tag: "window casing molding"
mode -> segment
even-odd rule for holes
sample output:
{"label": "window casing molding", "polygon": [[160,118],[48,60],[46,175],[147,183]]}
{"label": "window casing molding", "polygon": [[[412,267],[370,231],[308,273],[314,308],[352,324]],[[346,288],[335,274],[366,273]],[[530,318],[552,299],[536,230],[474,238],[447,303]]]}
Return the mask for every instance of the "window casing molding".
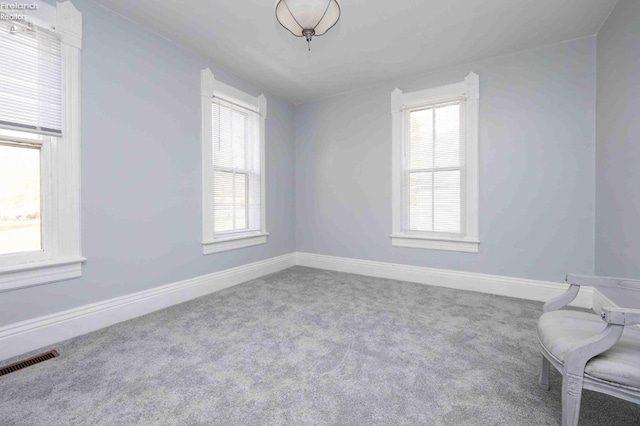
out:
{"label": "window casing molding", "polygon": [[[265,123],[267,112],[267,102],[264,94],[256,97],[216,80],[211,70],[209,68],[201,70],[201,100],[202,122],[201,136],[202,152],[202,207],[203,211],[202,226],[202,243],[203,255],[237,249],[266,243],[268,235],[266,228],[265,156]],[[257,112],[259,116],[258,122],[260,166],[260,229],[256,230],[219,233],[214,233],[214,202],[213,198],[214,190],[213,131],[212,113],[214,97],[250,110]]]}
{"label": "window casing molding", "polygon": [[[479,249],[479,224],[478,139],[479,91],[479,76],[471,71],[464,81],[414,92],[405,93],[397,88],[391,94],[392,132],[392,227],[391,242],[393,246],[478,253]],[[465,112],[462,169],[462,180],[465,188],[461,200],[462,234],[451,234],[436,232],[412,231],[404,228],[404,219],[403,172],[403,154],[405,147],[407,109],[454,99],[465,99]]]}
{"label": "window casing molding", "polygon": [[[86,260],[81,254],[80,218],[80,56],[82,37],[82,15],[70,1],[58,3],[56,7],[41,3],[37,14],[31,17],[28,11],[23,12],[37,25],[52,28],[60,37],[61,44],[62,90],[62,137],[43,137],[41,141],[41,171],[46,177],[41,180],[42,218],[42,238],[43,250],[37,252],[12,254],[0,256],[0,292],[75,278],[82,276],[82,263]],[[55,20],[45,20],[55,16]]]}

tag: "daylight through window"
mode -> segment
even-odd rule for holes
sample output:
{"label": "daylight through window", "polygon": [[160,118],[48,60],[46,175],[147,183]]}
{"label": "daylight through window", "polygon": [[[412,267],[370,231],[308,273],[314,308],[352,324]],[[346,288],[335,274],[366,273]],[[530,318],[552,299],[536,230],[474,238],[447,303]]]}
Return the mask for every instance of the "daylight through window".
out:
{"label": "daylight through window", "polygon": [[391,242],[394,246],[470,252],[478,252],[479,245],[478,224],[478,132],[479,76],[471,72],[464,81],[414,92],[403,93],[399,88],[391,93],[392,121],[392,167],[393,171],[392,192],[393,197]]}
{"label": "daylight through window", "polygon": [[85,259],[81,257],[80,238],[80,154],[79,96],[80,90],[79,68],[82,37],[81,15],[69,0],[53,5],[41,3],[37,9],[24,11],[24,19],[16,21],[0,19],[0,151],[0,291],[73,278],[81,276],[81,266]]}
{"label": "daylight through window", "polygon": [[0,139],[0,255],[42,250],[41,225],[41,172],[40,147],[35,145],[11,143]]}
{"label": "daylight through window", "polygon": [[426,106],[408,113],[408,142],[406,146],[405,177],[404,185],[408,192],[409,201],[406,206],[407,228],[411,230],[460,234],[462,230],[461,215],[461,200],[464,190],[461,179],[461,152],[461,139],[464,135],[463,127],[464,119],[460,101],[455,101]]}
{"label": "daylight through window", "polygon": [[266,99],[263,95],[256,97],[250,95],[216,80],[208,68],[201,71],[203,182],[203,254],[207,254],[236,249],[266,243],[264,190],[265,186],[264,157],[264,130],[266,114]]}
{"label": "daylight through window", "polygon": [[214,199],[214,230],[216,234],[241,231],[260,228],[259,194],[260,190],[260,172],[259,153],[256,133],[257,113],[219,100],[214,100],[212,108],[213,135]]}

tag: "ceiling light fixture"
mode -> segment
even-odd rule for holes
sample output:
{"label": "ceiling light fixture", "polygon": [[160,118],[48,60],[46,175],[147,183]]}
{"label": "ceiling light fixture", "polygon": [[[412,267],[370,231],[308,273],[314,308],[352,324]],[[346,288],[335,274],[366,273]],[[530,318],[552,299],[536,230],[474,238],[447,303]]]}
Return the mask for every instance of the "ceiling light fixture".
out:
{"label": "ceiling light fixture", "polygon": [[310,42],[313,36],[320,36],[324,34],[337,23],[340,17],[340,0],[276,0],[275,5],[275,11],[276,17],[280,24],[288,30],[295,36],[300,37],[306,37],[310,51]]}

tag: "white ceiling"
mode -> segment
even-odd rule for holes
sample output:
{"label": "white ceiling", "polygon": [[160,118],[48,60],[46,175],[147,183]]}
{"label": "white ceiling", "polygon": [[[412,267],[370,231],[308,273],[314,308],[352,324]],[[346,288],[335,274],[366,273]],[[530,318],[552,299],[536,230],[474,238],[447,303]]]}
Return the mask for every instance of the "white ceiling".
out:
{"label": "white ceiling", "polygon": [[338,24],[323,36],[313,38],[310,53],[304,39],[295,37],[279,25],[274,16],[274,0],[96,0],[102,5],[212,59],[214,63],[259,86],[296,103],[324,97],[398,77],[418,74],[480,59],[596,34],[618,0],[342,0],[342,15]]}

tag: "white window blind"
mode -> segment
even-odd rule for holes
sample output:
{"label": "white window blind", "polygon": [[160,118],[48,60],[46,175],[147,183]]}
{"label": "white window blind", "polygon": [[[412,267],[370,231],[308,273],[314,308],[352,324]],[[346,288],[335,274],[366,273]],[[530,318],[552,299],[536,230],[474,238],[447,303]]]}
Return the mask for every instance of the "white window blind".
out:
{"label": "white window blind", "polygon": [[37,133],[59,136],[62,132],[62,92],[61,45],[57,35],[45,29],[29,25],[21,21],[16,22],[0,20],[0,78],[0,127],[17,130],[25,130]]}
{"label": "white window blind", "polygon": [[460,234],[464,232],[463,225],[464,221],[462,203],[464,196],[463,158],[464,140],[464,100],[459,99],[412,108],[404,111],[406,124],[403,163],[403,184],[406,200],[403,204],[404,208],[404,230],[452,234]]}
{"label": "white window blind", "polygon": [[261,192],[259,117],[257,112],[214,97],[212,108],[212,131],[213,191],[214,233],[219,234],[261,230]]}

